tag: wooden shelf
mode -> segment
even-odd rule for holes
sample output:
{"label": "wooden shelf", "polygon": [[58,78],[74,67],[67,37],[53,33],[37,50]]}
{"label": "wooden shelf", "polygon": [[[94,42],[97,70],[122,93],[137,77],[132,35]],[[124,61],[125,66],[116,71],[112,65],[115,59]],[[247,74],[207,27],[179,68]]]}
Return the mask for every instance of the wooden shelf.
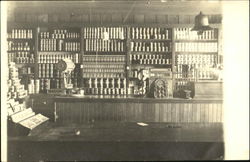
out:
{"label": "wooden shelf", "polygon": [[7,38],[7,41],[23,41],[23,42],[27,41],[31,42],[29,41],[34,41],[34,38]]}
{"label": "wooden shelf", "polygon": [[106,55],[102,55],[96,54],[98,55],[94,54],[85,54],[84,52],[83,57],[97,57],[95,56],[100,57],[106,57],[107,56],[114,57],[112,56],[117,57],[124,57],[127,55],[120,55],[122,54],[116,55],[114,55],[110,54],[112,55],[104,54]]}
{"label": "wooden shelf", "polygon": [[116,53],[112,55],[118,54],[116,55],[121,55],[121,53],[126,53],[126,51],[121,52],[120,50],[120,52],[116,51],[84,51],[84,55],[93,55],[107,53]]}
{"label": "wooden shelf", "polygon": [[174,53],[178,55],[179,54],[214,54],[215,55],[216,54],[217,56],[218,52],[187,52],[183,51],[185,52],[176,52]]}
{"label": "wooden shelf", "polygon": [[218,42],[218,40],[217,39],[207,40],[194,40],[180,39],[175,39],[174,42],[205,42],[203,43],[208,42]]}
{"label": "wooden shelf", "polygon": [[131,64],[131,66],[135,67],[142,66],[146,66],[159,67],[166,67],[167,66],[168,67],[173,65],[171,64],[158,64],[160,65],[156,64]]}
{"label": "wooden shelf", "polygon": [[205,102],[205,103],[209,102],[214,103],[220,103],[224,101],[220,98],[212,99],[201,98],[197,99],[193,99],[187,100],[189,99],[171,98],[164,98],[160,99],[156,98],[151,98],[139,97],[135,98],[134,96],[122,95],[124,96],[106,95],[86,95],[82,97],[73,97],[64,95],[64,96],[54,96],[55,102],[74,102],[78,101],[89,102],[119,102],[125,102],[129,103],[133,102],[138,103],[201,103]]}
{"label": "wooden shelf", "polygon": [[[218,55],[219,52],[185,52],[187,51],[176,52],[174,47],[174,43],[181,42],[216,42],[220,41],[220,37],[215,36],[214,38],[219,38],[210,40],[207,39],[203,40],[179,39],[175,39],[173,28],[178,27],[190,27],[194,25],[190,24],[142,24],[144,25],[136,24],[118,24],[112,23],[112,25],[108,24],[89,24],[89,23],[85,25],[81,23],[50,23],[27,24],[22,25],[27,26],[33,27],[33,39],[24,39],[8,38],[7,41],[23,41],[32,42],[32,50],[34,46],[34,50],[26,51],[19,51],[22,52],[35,52],[35,58],[42,54],[61,55],[59,54],[65,55],[69,54],[74,56],[75,52],[79,54],[79,62],[74,64],[81,65],[119,65],[124,66],[124,72],[95,72],[99,74],[105,73],[114,74],[125,74],[123,78],[129,78],[128,76],[130,69],[125,69],[127,65],[131,66],[131,70],[142,67],[163,68],[168,68],[173,70],[173,67],[176,65],[175,56],[181,54],[203,54]],[[84,44],[86,40],[102,40],[102,38],[83,38],[83,28],[86,27],[99,27],[124,27],[126,35],[125,34],[124,39],[115,39],[109,38],[110,41],[120,42],[124,44],[123,47],[124,51],[85,51],[86,49]],[[80,38],[72,38],[56,39],[58,40],[62,40],[65,42],[76,42],[80,43],[80,51],[39,51],[40,41],[40,34],[35,31],[39,27],[58,29],[69,29],[75,26],[80,32]],[[131,39],[131,27],[159,27],[169,29],[168,39]],[[131,63],[130,59],[131,55],[160,55],[167,59],[172,59],[170,64],[141,64]],[[168,51],[161,52],[153,51],[130,51],[131,47],[131,42],[144,42],[147,44],[151,42],[154,42],[162,44],[163,43],[167,45],[173,42],[172,46],[168,46]],[[46,77],[38,78],[38,64],[57,64],[52,62],[40,63],[18,63],[17,65],[21,67],[21,65],[32,66],[36,66],[34,74],[22,74],[25,75],[36,75],[36,78],[41,79],[62,79],[62,77]],[[120,62],[105,61],[101,62],[100,60],[87,61],[83,61],[83,57],[87,58],[88,57],[98,58],[99,59],[103,57],[121,57],[125,60]],[[93,78],[91,77],[83,77],[81,75],[71,78]],[[6,51],[9,52],[19,52],[17,51]],[[91,72],[87,74],[95,74]],[[219,44],[218,47],[219,50]]]}
{"label": "wooden shelf", "polygon": [[102,38],[81,38],[84,40],[102,40],[106,41],[113,40],[124,41],[128,40],[126,39],[112,38],[107,39],[109,40],[105,40]]}
{"label": "wooden shelf", "polygon": [[[37,62],[37,64],[57,64],[59,62],[54,63],[50,63],[46,62],[46,63]],[[75,63],[73,64],[79,65],[82,63]]]}
{"label": "wooden shelf", "polygon": [[14,63],[18,66],[18,65],[22,65],[33,66],[35,66],[35,63]]}
{"label": "wooden shelf", "polygon": [[82,51],[38,51],[38,54],[43,53],[79,53]]}
{"label": "wooden shelf", "polygon": [[[38,76],[38,79],[65,79],[62,77],[41,77],[39,78]],[[82,77],[72,77],[69,79],[77,79]]]}
{"label": "wooden shelf", "polygon": [[[81,40],[80,36],[79,38],[66,38],[62,40],[67,40],[65,41],[70,40],[75,40],[80,41]],[[79,41],[79,43],[80,43],[80,42]]]}
{"label": "wooden shelf", "polygon": [[[93,73],[98,74],[101,74],[99,73],[104,74],[124,74],[126,72],[124,71],[120,72],[94,72]],[[92,73],[92,72],[84,72],[84,74],[92,74]],[[109,69],[107,68],[105,68],[105,69]],[[104,69],[104,68],[103,68],[103,69]]]}
{"label": "wooden shelf", "polygon": [[27,51],[21,50],[15,50],[9,51],[8,49],[7,53],[16,52],[34,52],[36,50],[25,50]]}
{"label": "wooden shelf", "polygon": [[106,64],[110,64],[121,65],[126,64],[125,60],[124,62],[94,62],[86,61],[82,61],[84,65],[85,64],[96,65],[97,64],[98,65],[102,64],[100,65]]}
{"label": "wooden shelf", "polygon": [[146,42],[159,41],[173,41],[170,39],[132,39],[129,41],[140,42]]}
{"label": "wooden shelf", "polygon": [[27,73],[24,73],[19,75],[34,75],[34,73],[29,73],[31,74]]}
{"label": "wooden shelf", "polygon": [[128,53],[133,54],[166,54],[167,52],[167,54],[171,53],[171,51],[161,52],[154,52],[140,51],[141,52],[137,51],[132,51]]}

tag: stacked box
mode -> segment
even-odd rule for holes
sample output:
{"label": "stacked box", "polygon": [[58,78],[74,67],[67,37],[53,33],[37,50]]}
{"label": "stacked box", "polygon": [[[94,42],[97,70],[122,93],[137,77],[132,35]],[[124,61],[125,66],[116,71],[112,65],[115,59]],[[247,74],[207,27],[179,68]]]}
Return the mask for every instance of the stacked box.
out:
{"label": "stacked box", "polygon": [[18,71],[19,70],[15,67],[15,63],[13,62],[12,61],[9,65],[9,76],[8,85],[9,89],[8,92],[8,96],[9,100],[11,97],[12,99],[23,98],[27,96],[28,94],[27,90],[24,89],[24,84],[23,86],[20,82]]}

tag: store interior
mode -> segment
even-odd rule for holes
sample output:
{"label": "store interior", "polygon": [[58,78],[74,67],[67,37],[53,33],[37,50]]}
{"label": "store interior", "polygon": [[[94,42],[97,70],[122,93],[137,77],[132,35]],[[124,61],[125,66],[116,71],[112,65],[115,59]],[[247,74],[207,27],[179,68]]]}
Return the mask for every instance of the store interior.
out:
{"label": "store interior", "polygon": [[223,50],[222,5],[221,1],[201,1],[161,0],[157,1],[149,0],[136,1],[127,0],[111,1],[94,0],[90,1],[53,1],[49,2],[33,1],[8,2],[7,19],[7,49],[6,53],[8,60],[7,68],[8,79],[7,83],[8,157],[9,161],[70,161],[74,160],[85,161],[119,161],[186,160],[219,160],[224,158],[223,123],[224,119],[223,110]]}

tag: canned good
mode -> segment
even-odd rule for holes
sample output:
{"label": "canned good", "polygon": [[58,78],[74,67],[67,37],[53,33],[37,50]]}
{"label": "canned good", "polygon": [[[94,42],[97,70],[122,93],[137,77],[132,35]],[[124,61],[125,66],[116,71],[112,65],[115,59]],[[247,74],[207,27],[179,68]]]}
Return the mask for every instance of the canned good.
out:
{"label": "canned good", "polygon": [[108,93],[107,94],[111,95],[111,90],[112,89],[108,88]]}
{"label": "canned good", "polygon": [[120,93],[120,89],[118,88],[116,88],[116,94],[119,95]]}

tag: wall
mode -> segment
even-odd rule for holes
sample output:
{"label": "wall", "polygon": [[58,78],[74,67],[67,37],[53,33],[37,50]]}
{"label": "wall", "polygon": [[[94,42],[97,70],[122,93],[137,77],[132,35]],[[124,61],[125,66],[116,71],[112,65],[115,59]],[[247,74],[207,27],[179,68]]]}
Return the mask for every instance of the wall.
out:
{"label": "wall", "polygon": [[80,2],[76,1],[68,2],[64,1],[46,2],[31,2],[10,2],[8,9],[8,22],[25,23],[29,23],[33,25],[66,23],[93,24],[167,24],[193,24],[195,15],[196,15],[201,11],[209,16],[210,23],[220,24],[222,19],[221,10],[221,3],[216,1],[212,3],[201,1],[189,1],[183,2],[177,1],[173,1],[162,3],[159,1],[153,1],[148,4],[147,1],[106,1]]}

